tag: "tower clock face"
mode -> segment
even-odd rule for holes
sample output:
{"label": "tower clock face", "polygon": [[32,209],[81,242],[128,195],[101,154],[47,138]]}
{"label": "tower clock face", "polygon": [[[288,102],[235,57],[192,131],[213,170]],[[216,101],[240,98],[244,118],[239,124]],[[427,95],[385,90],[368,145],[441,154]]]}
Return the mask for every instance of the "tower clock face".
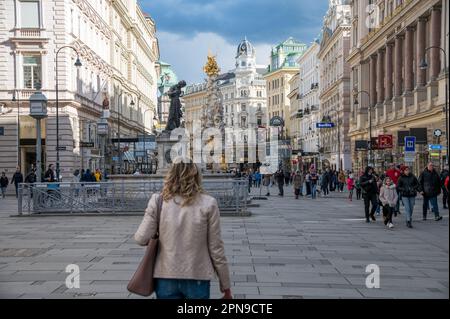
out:
{"label": "tower clock face", "polygon": [[241,53],[244,53],[246,50],[246,44],[243,44],[241,47]]}

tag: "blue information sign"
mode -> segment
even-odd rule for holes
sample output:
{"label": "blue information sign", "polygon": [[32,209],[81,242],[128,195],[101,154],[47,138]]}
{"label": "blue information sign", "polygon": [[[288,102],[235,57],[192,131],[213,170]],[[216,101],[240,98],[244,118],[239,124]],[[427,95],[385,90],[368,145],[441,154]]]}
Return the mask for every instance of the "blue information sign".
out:
{"label": "blue information sign", "polygon": [[334,127],[334,123],[316,123],[316,128],[330,128]]}
{"label": "blue information sign", "polygon": [[405,136],[405,152],[415,152],[416,138],[415,136]]}
{"label": "blue information sign", "polygon": [[430,144],[429,146],[429,150],[442,150],[443,148],[443,146],[439,144]]}

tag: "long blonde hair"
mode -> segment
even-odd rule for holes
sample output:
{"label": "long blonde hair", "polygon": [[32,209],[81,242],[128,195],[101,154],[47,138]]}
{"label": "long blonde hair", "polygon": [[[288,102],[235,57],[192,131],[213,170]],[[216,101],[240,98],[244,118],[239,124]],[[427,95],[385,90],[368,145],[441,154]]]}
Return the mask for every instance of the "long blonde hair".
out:
{"label": "long blonde hair", "polygon": [[181,160],[183,161],[174,162],[169,170],[168,174],[167,174],[162,192],[163,200],[167,201],[173,198],[177,195],[181,196],[184,200],[181,206],[186,206],[193,203],[199,193],[203,193],[201,174],[196,164]]}

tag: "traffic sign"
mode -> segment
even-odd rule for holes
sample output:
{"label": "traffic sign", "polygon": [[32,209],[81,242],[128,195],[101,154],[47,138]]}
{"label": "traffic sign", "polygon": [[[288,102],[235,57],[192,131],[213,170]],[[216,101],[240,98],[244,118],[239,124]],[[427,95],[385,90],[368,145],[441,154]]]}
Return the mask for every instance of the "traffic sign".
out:
{"label": "traffic sign", "polygon": [[429,150],[439,151],[443,149],[443,146],[439,144],[430,144],[429,146]]}
{"label": "traffic sign", "polygon": [[405,136],[405,153],[410,152],[415,152],[416,137],[414,136]]}
{"label": "traffic sign", "polygon": [[316,128],[332,128],[334,127],[334,123],[325,123],[321,122],[323,123],[316,123]]}
{"label": "traffic sign", "polygon": [[415,161],[415,152],[405,152],[404,155],[404,161],[408,163],[414,163]]}
{"label": "traffic sign", "polygon": [[430,155],[430,156],[435,157],[439,157],[440,155],[440,153],[431,152]]}
{"label": "traffic sign", "polygon": [[81,141],[80,143],[80,147],[89,148],[93,148],[94,146],[94,142],[85,142]]}

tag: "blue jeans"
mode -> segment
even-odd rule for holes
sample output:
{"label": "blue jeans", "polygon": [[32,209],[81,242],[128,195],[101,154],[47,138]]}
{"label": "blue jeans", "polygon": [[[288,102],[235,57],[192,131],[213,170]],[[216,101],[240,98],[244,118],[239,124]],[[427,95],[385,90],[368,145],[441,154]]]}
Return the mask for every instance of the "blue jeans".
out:
{"label": "blue jeans", "polygon": [[439,212],[438,205],[437,196],[433,197],[429,197],[425,196],[423,198],[423,216],[426,218],[429,205],[429,203],[431,204],[432,208],[431,210],[434,212],[436,218],[437,217],[439,216]]}
{"label": "blue jeans", "polygon": [[155,278],[155,291],[157,299],[210,299],[210,280],[174,279]]}
{"label": "blue jeans", "polygon": [[316,184],[311,184],[311,193],[312,199],[315,199],[316,198],[316,194],[317,186]]}
{"label": "blue jeans", "polygon": [[414,208],[415,202],[415,197],[402,197],[402,201],[405,209],[405,215],[407,223],[408,221],[411,222],[412,220],[412,216]]}

